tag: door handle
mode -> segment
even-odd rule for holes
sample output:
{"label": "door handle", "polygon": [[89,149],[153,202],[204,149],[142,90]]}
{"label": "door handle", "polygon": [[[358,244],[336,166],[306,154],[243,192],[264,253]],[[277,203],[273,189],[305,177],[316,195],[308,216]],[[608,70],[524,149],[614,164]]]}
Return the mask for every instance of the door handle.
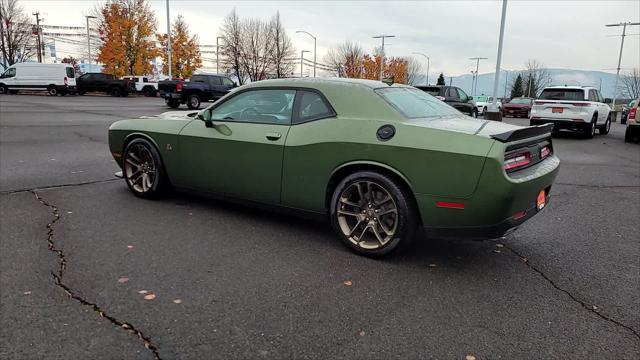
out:
{"label": "door handle", "polygon": [[266,137],[268,140],[275,141],[281,138],[281,133],[275,132],[270,132],[266,134]]}

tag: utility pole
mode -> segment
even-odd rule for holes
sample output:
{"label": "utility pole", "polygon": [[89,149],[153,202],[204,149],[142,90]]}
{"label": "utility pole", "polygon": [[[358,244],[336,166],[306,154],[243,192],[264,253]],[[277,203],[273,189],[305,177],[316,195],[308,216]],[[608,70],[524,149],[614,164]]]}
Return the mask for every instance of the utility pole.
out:
{"label": "utility pole", "polygon": [[496,114],[487,115],[496,120],[502,121],[501,114],[498,110],[497,103],[497,99],[499,82],[501,61],[502,53],[504,32],[506,15],[507,5],[507,0],[503,0],[502,7],[501,23],[500,28],[498,47],[495,76],[494,80],[493,93],[493,100],[491,106],[490,105],[491,110],[490,111]]}
{"label": "utility pole", "polygon": [[220,39],[224,39],[224,37],[216,37],[216,73],[220,74],[219,67],[219,46],[220,48],[219,41]]}
{"label": "utility pole", "polygon": [[509,71],[505,70],[505,81],[504,94],[504,98],[507,98],[507,90],[508,76],[508,72]]}
{"label": "utility pole", "polygon": [[91,62],[92,60],[91,51],[90,34],[89,19],[93,19],[97,17],[93,16],[87,15],[89,16],[85,16],[86,18],[87,37],[88,53],[88,57],[89,71],[87,72],[92,72],[92,67]]}
{"label": "utility pole", "polygon": [[37,48],[38,63],[42,63],[43,59],[42,58],[42,52],[40,34],[40,21],[44,20],[39,17],[40,13],[37,11],[31,14],[36,17],[36,26],[35,33],[37,37],[37,43],[36,41]]}
{"label": "utility pole", "polygon": [[172,78],[172,51],[171,36],[171,32],[170,11],[169,0],[166,0],[166,6],[167,22],[168,50],[168,72],[169,80],[173,79]]}
{"label": "utility pole", "polygon": [[314,57],[313,64],[314,62],[313,69],[313,76],[315,79],[316,75],[316,67],[317,61],[316,63],[317,55],[316,46],[317,40],[315,36],[310,33],[306,31],[296,31],[296,33],[304,33],[308,35],[313,38],[314,42]]}
{"label": "utility pole", "polygon": [[629,22],[623,22],[625,23],[613,24],[604,25],[607,27],[615,27],[622,26],[623,28],[621,39],[621,43],[620,47],[618,63],[616,71],[616,77],[615,84],[613,92],[613,96],[612,105],[614,112],[615,110],[615,106],[617,91],[617,87],[618,85],[620,68],[625,36],[626,36],[626,29],[627,25],[631,26],[635,26],[640,25],[639,21],[635,23]]}
{"label": "utility pole", "polygon": [[307,50],[301,50],[301,55],[300,62],[301,60],[300,69],[300,77],[304,76],[303,75],[303,67],[304,53],[307,52],[311,52]]}
{"label": "utility pole", "polygon": [[382,38],[381,57],[381,63],[379,75],[379,80],[382,80],[383,76],[383,72],[385,61],[385,38],[392,38],[396,36],[394,35],[380,35],[376,36],[373,36],[374,39]]}
{"label": "utility pole", "polygon": [[419,52],[413,52],[413,54],[415,54],[423,56],[427,59],[427,63],[426,80],[426,84],[428,87],[429,83],[428,81],[429,77],[429,71],[430,61],[430,57],[423,53]]}
{"label": "utility pole", "polygon": [[479,67],[479,62],[480,60],[489,59],[485,57],[475,57],[473,58],[468,58],[471,60],[476,60],[476,66],[474,82],[472,93],[472,96],[475,96],[477,80],[478,73]]}

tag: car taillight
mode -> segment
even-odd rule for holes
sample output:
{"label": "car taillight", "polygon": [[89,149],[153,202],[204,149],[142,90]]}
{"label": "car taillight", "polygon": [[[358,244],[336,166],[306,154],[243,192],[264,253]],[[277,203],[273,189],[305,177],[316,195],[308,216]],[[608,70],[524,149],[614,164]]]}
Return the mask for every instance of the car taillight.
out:
{"label": "car taillight", "polygon": [[176,86],[176,90],[177,92],[181,92],[182,90],[182,83],[177,83]]}
{"label": "car taillight", "polygon": [[551,154],[551,150],[548,146],[544,146],[540,151],[540,158],[543,159],[544,159]]}
{"label": "car taillight", "polygon": [[628,118],[627,120],[631,122],[636,122],[636,120],[637,108],[631,108],[629,111]]}
{"label": "car taillight", "polygon": [[518,169],[528,165],[531,163],[531,154],[528,150],[524,152],[521,152],[513,154],[507,155],[504,162],[504,167],[505,171],[510,172]]}
{"label": "car taillight", "polygon": [[68,85],[68,79],[66,75],[64,78],[64,84],[67,85]]}

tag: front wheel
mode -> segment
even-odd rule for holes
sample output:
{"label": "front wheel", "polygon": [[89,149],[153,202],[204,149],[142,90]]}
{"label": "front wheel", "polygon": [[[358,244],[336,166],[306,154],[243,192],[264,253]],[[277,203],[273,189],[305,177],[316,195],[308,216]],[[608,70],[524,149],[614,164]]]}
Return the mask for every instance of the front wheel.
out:
{"label": "front wheel", "polygon": [[475,118],[478,118],[478,113],[477,109],[474,108],[472,111],[471,116]]}
{"label": "front wheel", "polygon": [[189,95],[187,103],[188,108],[192,110],[197,109],[201,108],[200,107],[201,102],[200,97],[198,94],[192,94],[190,95]]}
{"label": "front wheel", "polygon": [[122,95],[122,91],[120,87],[114,86],[116,87],[112,87],[109,92],[111,96],[115,97],[119,97]]}
{"label": "front wheel", "polygon": [[338,184],[333,193],[330,210],[330,218],[332,226],[345,245],[351,250],[360,255],[375,257],[387,255],[401,246],[407,245],[412,239],[417,226],[417,210],[411,193],[400,184],[388,176],[372,171],[360,171],[346,177]]}
{"label": "front wheel", "polygon": [[7,86],[3,84],[0,84],[0,94],[5,95],[3,94],[8,94],[9,91]]}
{"label": "front wheel", "polygon": [[611,121],[609,117],[604,124],[599,129],[599,134],[601,135],[605,135],[609,133],[611,125]]}
{"label": "front wheel", "polygon": [[123,174],[126,182],[131,191],[137,196],[144,198],[151,198],[156,197],[161,194],[165,187],[167,182],[159,153],[153,145],[145,139],[139,138],[131,141],[126,147],[123,158]]}
{"label": "front wheel", "polygon": [[595,135],[597,126],[596,123],[597,119],[597,115],[598,114],[594,115],[590,123],[585,125],[583,132],[584,136],[589,139],[593,138]]}
{"label": "front wheel", "polygon": [[170,108],[175,109],[179,108],[180,104],[180,101],[178,100],[172,99],[167,101],[167,104]]}

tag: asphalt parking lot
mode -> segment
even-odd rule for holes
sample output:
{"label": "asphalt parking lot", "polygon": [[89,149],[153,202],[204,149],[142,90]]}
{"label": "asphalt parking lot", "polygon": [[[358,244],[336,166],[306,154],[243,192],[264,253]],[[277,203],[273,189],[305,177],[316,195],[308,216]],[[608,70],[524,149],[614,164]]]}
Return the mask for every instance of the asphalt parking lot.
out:
{"label": "asphalt parking lot", "polygon": [[[7,359],[204,359],[360,358],[367,359],[465,358],[469,353],[478,358],[585,358],[640,359],[640,144],[624,144],[624,126],[614,122],[610,134],[589,140],[563,133],[553,141],[562,163],[549,206],[510,237],[486,242],[436,241],[421,238],[407,251],[382,261],[355,256],[338,241],[327,224],[179,194],[155,201],[136,199],[123,182],[112,177],[118,169],[107,148],[107,127],[117,119],[168,112],[161,98],[62,97],[12,95],[0,97],[0,358]],[[507,119],[510,123],[525,124],[527,120]]]}

